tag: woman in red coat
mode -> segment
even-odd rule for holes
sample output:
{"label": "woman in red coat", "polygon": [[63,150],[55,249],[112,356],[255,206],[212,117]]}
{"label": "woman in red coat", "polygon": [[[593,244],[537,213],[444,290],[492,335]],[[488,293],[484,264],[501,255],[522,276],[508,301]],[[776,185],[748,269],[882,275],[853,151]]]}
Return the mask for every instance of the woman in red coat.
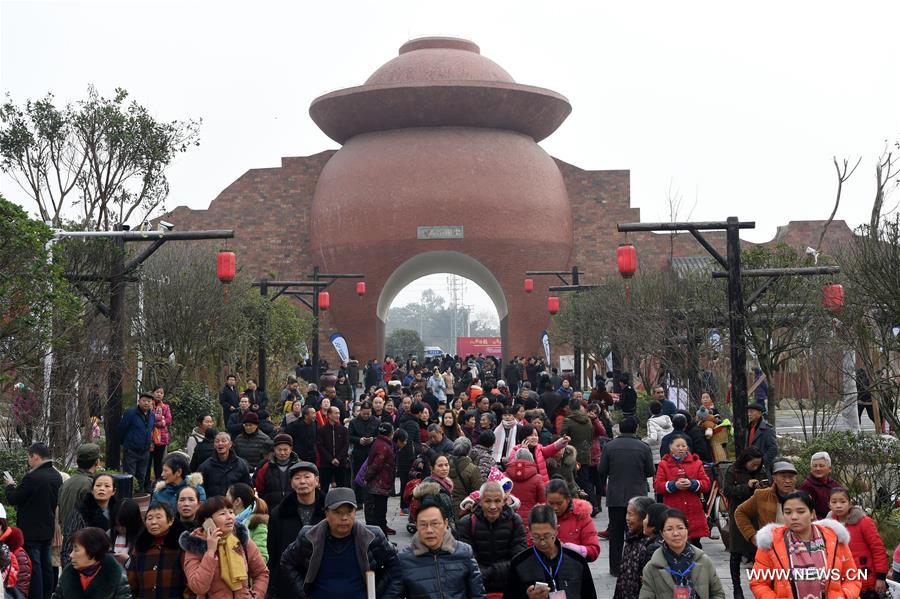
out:
{"label": "woman in red coat", "polygon": [[861,577],[862,593],[873,591],[882,596],[887,590],[886,579],[890,569],[887,552],[873,520],[859,506],[854,506],[846,489],[839,487],[831,489],[829,504],[831,510],[827,517],[834,519],[844,525],[850,534],[849,547],[858,569],[866,571],[866,577]]}
{"label": "woman in red coat", "polygon": [[522,447],[514,453],[514,458],[508,462],[505,473],[508,478],[513,481],[513,494],[520,502],[519,507],[515,510],[526,524],[526,532],[528,532],[528,540],[530,545],[530,533],[527,526],[528,518],[531,508],[546,501],[545,484],[531,453],[527,448]]}
{"label": "woman in red coat", "polygon": [[710,488],[710,481],[698,456],[690,453],[686,436],[676,435],[671,441],[669,447],[670,453],[665,455],[659,464],[654,486],[655,492],[663,496],[663,504],[681,511],[687,516],[690,540],[693,545],[701,548],[700,539],[709,535],[709,529],[700,493],[708,492]]}
{"label": "woman in red coat", "polygon": [[595,561],[599,557],[600,549],[597,531],[591,515],[592,507],[589,502],[579,499],[573,499],[566,482],[560,479],[552,479],[545,488],[547,503],[557,515],[558,531],[557,537],[562,546],[577,552],[589,562]]}

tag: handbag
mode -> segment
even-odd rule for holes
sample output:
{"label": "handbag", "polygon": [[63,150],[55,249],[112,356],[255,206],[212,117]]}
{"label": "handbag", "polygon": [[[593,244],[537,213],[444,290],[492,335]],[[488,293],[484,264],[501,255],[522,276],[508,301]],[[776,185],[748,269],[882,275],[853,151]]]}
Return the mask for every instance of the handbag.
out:
{"label": "handbag", "polygon": [[368,462],[369,458],[367,457],[360,467],[353,481],[360,487],[366,487],[367,485],[365,478],[368,466]]}

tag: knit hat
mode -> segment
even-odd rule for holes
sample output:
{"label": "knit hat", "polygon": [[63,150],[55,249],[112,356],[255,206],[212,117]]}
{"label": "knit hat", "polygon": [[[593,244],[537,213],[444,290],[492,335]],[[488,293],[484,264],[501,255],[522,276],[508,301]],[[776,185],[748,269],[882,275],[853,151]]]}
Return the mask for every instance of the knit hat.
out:
{"label": "knit hat", "polygon": [[277,446],[281,444],[286,444],[292,447],[293,445],[293,439],[290,434],[280,433],[275,436],[273,440],[273,446]]}
{"label": "knit hat", "polygon": [[488,481],[494,481],[499,483],[503,489],[505,493],[509,493],[513,487],[513,481],[510,479],[496,467],[491,467],[487,480]]}
{"label": "knit hat", "polygon": [[259,424],[259,417],[256,413],[252,412],[247,412],[243,418],[243,423]]}

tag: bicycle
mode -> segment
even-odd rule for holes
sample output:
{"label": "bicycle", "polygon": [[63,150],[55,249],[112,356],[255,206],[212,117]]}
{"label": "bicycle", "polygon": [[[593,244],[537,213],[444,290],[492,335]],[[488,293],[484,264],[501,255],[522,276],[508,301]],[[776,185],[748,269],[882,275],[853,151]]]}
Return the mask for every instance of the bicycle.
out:
{"label": "bicycle", "polygon": [[718,529],[723,543],[727,548],[730,544],[730,529],[731,525],[729,507],[729,502],[719,483],[719,479],[724,477],[724,472],[733,462],[719,462],[717,463],[705,463],[704,467],[711,481],[711,485],[705,505],[705,511],[710,532],[710,538],[715,539],[713,530]]}

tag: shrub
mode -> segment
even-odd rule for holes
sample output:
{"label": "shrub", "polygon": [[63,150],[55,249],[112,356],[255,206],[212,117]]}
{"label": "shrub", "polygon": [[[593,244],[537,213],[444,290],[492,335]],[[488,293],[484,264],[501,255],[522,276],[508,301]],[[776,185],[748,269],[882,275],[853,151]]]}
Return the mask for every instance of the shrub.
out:
{"label": "shrub", "polygon": [[832,477],[841,482],[850,492],[856,503],[866,509],[877,522],[886,521],[892,513],[895,498],[900,496],[900,443],[896,438],[863,433],[859,435],[849,431],[835,432],[822,434],[810,440],[797,454],[798,481],[802,481],[808,474],[811,455],[819,451],[827,451],[831,457],[833,466]]}
{"label": "shrub", "polygon": [[170,428],[170,443],[179,448],[184,447],[188,437],[195,425],[196,417],[201,414],[211,414],[215,418],[220,410],[216,398],[203,384],[191,381],[185,381],[177,389],[168,400],[172,414],[172,424]]}

